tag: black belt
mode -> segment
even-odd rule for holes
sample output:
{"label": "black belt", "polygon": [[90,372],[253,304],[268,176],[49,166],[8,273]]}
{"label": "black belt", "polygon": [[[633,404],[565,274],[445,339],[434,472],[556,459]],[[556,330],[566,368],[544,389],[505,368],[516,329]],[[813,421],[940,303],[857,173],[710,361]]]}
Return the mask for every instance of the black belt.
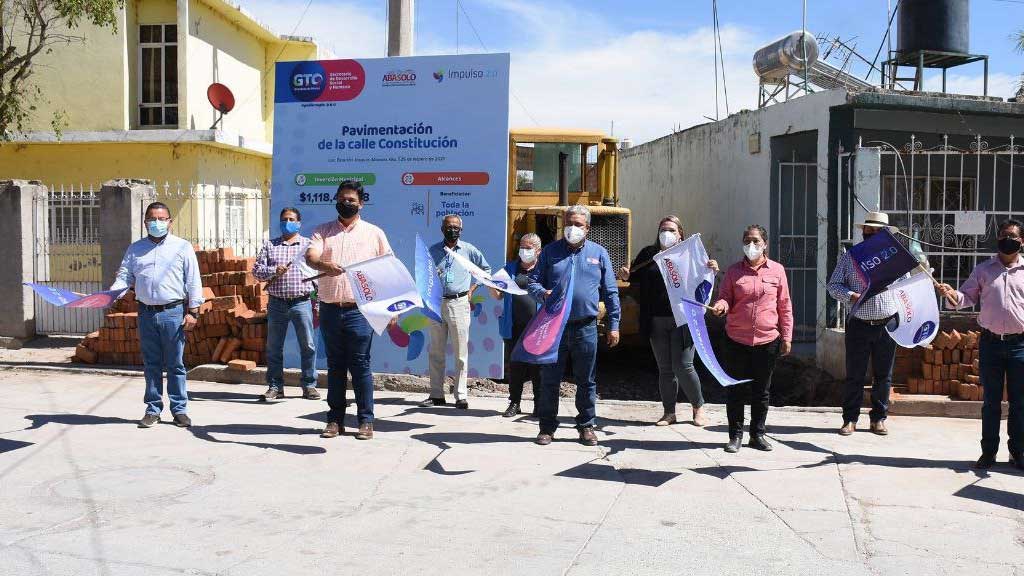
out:
{"label": "black belt", "polygon": [[854,316],[853,318],[858,321],[867,324],[871,326],[883,326],[887,324],[892,320],[893,316],[888,317],[883,319],[877,319],[871,320],[858,318]]}
{"label": "black belt", "polygon": [[444,295],[443,298],[447,300],[451,300],[461,298],[468,295],[469,294],[468,290],[460,293],[451,295]]}
{"label": "black belt", "polygon": [[1002,334],[997,334],[986,329],[983,329],[982,336],[989,339],[1014,343],[1024,340],[1024,333]]}
{"label": "black belt", "polygon": [[155,312],[159,312],[167,310],[176,308],[183,304],[183,300],[178,300],[170,303],[158,305],[151,305],[140,302],[141,305],[146,307],[147,309]]}
{"label": "black belt", "polygon": [[348,310],[352,309],[357,308],[357,303],[341,303],[321,302],[322,305],[338,307],[344,310]]}
{"label": "black belt", "polygon": [[588,325],[588,324],[592,323],[596,320],[596,316],[589,316],[581,319],[571,320],[567,321],[567,325],[572,326]]}
{"label": "black belt", "polygon": [[302,296],[294,298],[289,299],[275,296],[271,295],[271,298],[284,302],[290,305],[293,304],[308,300],[311,298],[311,294],[307,294]]}

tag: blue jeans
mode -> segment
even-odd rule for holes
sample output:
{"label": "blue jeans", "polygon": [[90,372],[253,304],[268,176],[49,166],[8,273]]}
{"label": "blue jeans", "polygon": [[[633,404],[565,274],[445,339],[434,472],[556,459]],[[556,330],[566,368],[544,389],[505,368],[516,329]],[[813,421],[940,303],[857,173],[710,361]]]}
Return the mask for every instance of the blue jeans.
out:
{"label": "blue jeans", "polygon": [[283,384],[283,350],[289,324],[293,325],[301,356],[301,384],[305,387],[315,387],[317,383],[316,363],[316,353],[312,313],[312,305],[309,299],[291,303],[286,300],[270,296],[268,308],[268,333],[266,349],[267,373],[267,382],[269,387],[281,391]]}
{"label": "blue jeans", "polygon": [[342,424],[345,415],[348,374],[351,372],[359,424],[373,423],[373,382],[370,367],[370,355],[373,332],[365,318],[357,308],[346,308],[330,303],[321,303],[320,308],[321,332],[325,343],[328,368],[328,394],[327,399],[329,407],[327,422]]}
{"label": "blue jeans", "polygon": [[870,358],[873,377],[871,400],[872,407],[869,416],[871,422],[877,422],[886,419],[889,406],[892,381],[892,375],[897,345],[889,335],[884,325],[875,326],[851,316],[846,324],[845,343],[847,375],[843,401],[843,421],[856,423],[859,418],[868,363]]}
{"label": "blue jeans", "polygon": [[185,344],[185,335],[183,327],[184,303],[173,308],[157,312],[145,304],[139,303],[138,324],[141,351],[144,363],[144,374],[146,385],[144,400],[147,406],[146,413],[159,415],[163,409],[163,374],[166,369],[167,376],[167,393],[172,414],[182,414],[187,412],[186,370],[183,361],[183,355]]}
{"label": "blue jeans", "polygon": [[1019,456],[1024,450],[1024,341],[1002,341],[985,332],[980,341],[980,376],[983,388],[982,429],[981,447],[984,453],[993,455],[998,451],[1001,416],[1001,405],[1005,381],[1009,410],[1007,425],[1008,447],[1010,453]]}
{"label": "blue jeans", "polygon": [[596,356],[598,347],[596,318],[591,320],[575,323],[570,321],[566,326],[559,344],[557,363],[541,366],[541,377],[540,396],[536,403],[541,433],[553,434],[558,427],[559,391],[567,357],[571,354],[573,374],[576,385],[576,428],[593,427],[595,423],[597,392],[595,377]]}

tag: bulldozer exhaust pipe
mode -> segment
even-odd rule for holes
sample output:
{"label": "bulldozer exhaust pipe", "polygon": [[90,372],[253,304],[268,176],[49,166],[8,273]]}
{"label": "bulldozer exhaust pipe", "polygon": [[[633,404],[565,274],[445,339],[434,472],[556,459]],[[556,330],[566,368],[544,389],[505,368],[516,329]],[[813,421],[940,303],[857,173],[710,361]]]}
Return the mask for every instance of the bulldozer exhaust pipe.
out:
{"label": "bulldozer exhaust pipe", "polygon": [[568,186],[569,170],[568,161],[569,155],[564,152],[559,152],[558,163],[558,206],[568,206]]}

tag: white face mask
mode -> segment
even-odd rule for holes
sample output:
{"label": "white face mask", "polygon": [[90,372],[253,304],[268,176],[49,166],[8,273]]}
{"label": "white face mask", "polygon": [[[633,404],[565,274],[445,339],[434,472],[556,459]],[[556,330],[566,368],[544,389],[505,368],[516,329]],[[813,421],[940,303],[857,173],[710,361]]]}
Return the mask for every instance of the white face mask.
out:
{"label": "white face mask", "polygon": [[764,247],[754,243],[755,242],[751,242],[743,246],[743,253],[749,261],[753,262],[759,259],[762,254],[764,250]]}
{"label": "white face mask", "polygon": [[665,230],[660,232],[658,236],[659,242],[662,248],[666,248],[670,247],[674,245],[679,242],[679,237],[677,233],[672,231]]}
{"label": "white face mask", "polygon": [[571,244],[576,245],[583,241],[586,233],[583,227],[575,226],[567,226],[564,230],[564,238]]}
{"label": "white face mask", "polygon": [[528,264],[532,264],[536,259],[536,250],[529,248],[521,248],[518,253],[520,259],[523,263]]}

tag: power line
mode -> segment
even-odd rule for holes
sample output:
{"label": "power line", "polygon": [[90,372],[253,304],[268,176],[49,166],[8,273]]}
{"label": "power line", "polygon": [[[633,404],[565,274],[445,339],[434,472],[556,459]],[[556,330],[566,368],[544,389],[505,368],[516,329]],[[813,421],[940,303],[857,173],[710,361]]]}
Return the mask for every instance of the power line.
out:
{"label": "power line", "polygon": [[717,7],[717,0],[713,0],[714,23],[715,35],[717,42],[717,50],[721,66],[722,81],[725,101],[726,112],[728,117],[730,114],[730,109],[729,105],[727,84],[725,67],[724,62],[724,52],[721,45],[721,35]]}
{"label": "power line", "polygon": [[713,39],[714,57],[713,55],[714,71],[715,97],[715,121],[719,120],[719,99],[718,76],[718,45],[715,39],[717,38],[717,0],[712,0],[713,14]]}
{"label": "power line", "polygon": [[[485,52],[491,52],[483,41],[479,33],[467,11],[464,5],[462,5],[461,0],[456,0],[456,6],[461,10],[467,21],[475,37]],[[522,101],[510,85],[510,93],[513,98],[535,125],[541,125],[530,112]]]}

